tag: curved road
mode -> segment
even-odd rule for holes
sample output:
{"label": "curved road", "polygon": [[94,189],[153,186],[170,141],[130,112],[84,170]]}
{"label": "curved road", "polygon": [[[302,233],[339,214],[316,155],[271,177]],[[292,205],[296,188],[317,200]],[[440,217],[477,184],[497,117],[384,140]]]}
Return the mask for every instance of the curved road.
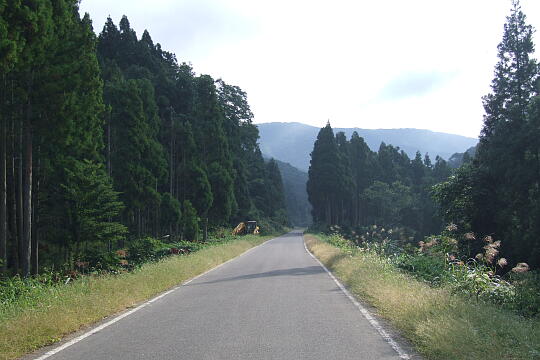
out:
{"label": "curved road", "polygon": [[272,240],[236,259],[157,300],[130,315],[48,358],[52,360],[70,359],[251,359],[399,359],[398,355],[369,323],[319,264],[305,250],[301,232],[293,232]]}

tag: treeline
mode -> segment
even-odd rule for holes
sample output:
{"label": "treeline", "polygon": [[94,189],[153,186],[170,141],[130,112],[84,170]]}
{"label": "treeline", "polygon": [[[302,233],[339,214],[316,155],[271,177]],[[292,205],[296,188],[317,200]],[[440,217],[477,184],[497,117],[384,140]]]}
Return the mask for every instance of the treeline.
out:
{"label": "treeline", "polygon": [[159,238],[193,240],[206,239],[208,230],[250,218],[262,221],[264,230],[287,223],[280,172],[274,161],[265,163],[257,143],[258,133],[245,93],[241,89],[206,75],[197,76],[190,65],[178,62],[175,55],[154,44],[147,30],[139,39],[124,16],[118,28],[109,18],[98,38],[94,33],[88,14],[80,18],[77,0],[35,0],[27,2],[11,1],[0,4],[0,126],[0,263],[4,273],[18,273],[26,276],[39,271],[40,262],[48,266],[73,266],[73,262],[91,252],[109,252],[125,246],[134,239],[149,236]]}
{"label": "treeline", "polygon": [[415,158],[411,160],[405,152],[396,147],[382,143],[377,153],[372,151],[356,131],[349,140],[342,131],[335,135],[329,123],[319,133],[312,152],[307,189],[310,201],[313,207],[313,220],[318,225],[338,225],[353,228],[359,228],[375,224],[390,227],[405,227],[410,236],[417,238],[440,229],[442,219],[436,215],[435,204],[430,195],[430,190],[433,185],[447,178],[451,170],[443,159],[437,156],[433,164],[428,154],[423,157],[418,151]]}
{"label": "treeline", "polygon": [[314,146],[309,174],[308,191],[315,221],[321,225],[359,226],[373,224],[387,226],[403,226],[413,230],[418,241],[418,235],[439,234],[443,224],[450,224],[462,254],[481,253],[490,245],[511,264],[525,262],[532,268],[540,267],[540,68],[538,62],[530,56],[534,51],[532,36],[534,29],[528,24],[518,1],[513,1],[513,7],[505,25],[503,39],[498,48],[498,61],[492,83],[492,92],[483,98],[485,111],[483,127],[477,149],[470,149],[458,159],[461,166],[451,171],[443,159],[437,158],[434,164],[426,157],[423,161],[419,152],[412,161],[402,152],[390,145],[383,144],[377,153],[370,152],[363,139],[356,134],[348,141],[343,134],[334,135],[329,124],[321,130]]}

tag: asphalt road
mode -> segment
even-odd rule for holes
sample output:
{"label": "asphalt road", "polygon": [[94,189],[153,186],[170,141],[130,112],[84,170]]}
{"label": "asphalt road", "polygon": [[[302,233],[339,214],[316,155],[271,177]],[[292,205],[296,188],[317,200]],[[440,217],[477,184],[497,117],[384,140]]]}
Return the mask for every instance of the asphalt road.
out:
{"label": "asphalt road", "polygon": [[306,252],[300,232],[294,232],[272,240],[240,257],[182,287],[100,331],[50,357],[55,360],[64,359],[249,359],[399,359],[398,355],[370,324],[316,261]]}

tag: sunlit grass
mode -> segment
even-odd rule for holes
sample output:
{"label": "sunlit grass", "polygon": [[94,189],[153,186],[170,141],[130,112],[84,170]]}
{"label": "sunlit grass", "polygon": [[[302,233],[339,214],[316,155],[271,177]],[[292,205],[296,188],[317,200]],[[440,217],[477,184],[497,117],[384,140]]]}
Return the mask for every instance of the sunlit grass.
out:
{"label": "sunlit grass", "polygon": [[271,237],[245,236],[238,240],[206,248],[186,256],[169,257],[155,263],[146,264],[136,271],[119,275],[108,275],[96,277],[85,277],[75,281],[69,285],[62,285],[50,288],[37,289],[23,299],[4,307],[0,307],[0,359],[13,359],[46,345],[59,341],[64,336],[142,302],[201,273],[237,256],[252,247],[262,243]]}
{"label": "sunlit grass", "polygon": [[540,359],[540,319],[526,319],[490,304],[478,303],[450,294],[445,288],[433,288],[401,272],[383,258],[368,252],[358,252],[350,255],[312,235],[305,236],[307,246],[356,296],[374,306],[377,310],[378,314],[387,319],[407,338],[414,344],[419,352],[429,359]]}

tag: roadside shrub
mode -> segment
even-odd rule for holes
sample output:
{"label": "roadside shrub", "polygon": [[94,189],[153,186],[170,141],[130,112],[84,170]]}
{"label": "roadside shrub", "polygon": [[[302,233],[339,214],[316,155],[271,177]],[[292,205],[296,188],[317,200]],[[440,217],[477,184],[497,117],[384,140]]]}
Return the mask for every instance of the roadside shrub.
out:
{"label": "roadside shrub", "polygon": [[530,272],[519,273],[511,272],[508,276],[510,281],[514,286],[515,295],[513,303],[509,304],[511,308],[522,316],[531,317],[540,316],[540,271],[532,271]]}
{"label": "roadside shrub", "polygon": [[182,210],[183,215],[181,221],[181,226],[184,238],[190,241],[198,241],[199,235],[200,230],[199,225],[201,219],[197,215],[197,211],[189,200],[184,200]]}
{"label": "roadside shrub", "polygon": [[31,292],[32,288],[27,280],[26,282],[18,276],[13,277],[5,279],[0,281],[0,304],[4,305],[15,301],[19,298],[26,295]]}
{"label": "roadside shrub", "polygon": [[63,281],[65,277],[57,273],[49,272],[43,272],[45,273],[24,279],[17,275],[13,277],[2,279],[0,281],[0,305],[7,305],[15,302],[21,299],[30,298],[34,294],[56,285]]}
{"label": "roadside shrub", "polygon": [[[131,243],[127,250],[129,264],[134,265],[140,265],[144,263],[157,260],[170,255],[182,255],[198,251],[208,246],[207,243],[196,242],[184,240],[169,244],[165,244],[155,238],[147,237],[146,238],[138,239]],[[221,238],[219,242],[224,242]]]}
{"label": "roadside shrub", "polygon": [[444,258],[428,255],[421,253],[412,255],[404,253],[395,257],[393,261],[397,267],[410,273],[417,278],[425,281],[437,286],[441,285],[449,279],[449,275],[448,266]]}
{"label": "roadside shrub", "polygon": [[97,272],[116,272],[122,269],[121,260],[126,256],[120,256],[118,252],[114,252],[104,251],[100,249],[94,249],[88,249],[83,256],[81,256],[79,260],[75,262],[76,269],[82,273],[99,271]]}
{"label": "roadside shrub", "polygon": [[174,248],[176,248],[184,250],[184,253],[196,252],[208,246],[203,243],[186,241],[181,241],[173,244]]}
{"label": "roadside shrub", "polygon": [[258,227],[259,225],[259,230],[261,235],[269,235],[283,232],[285,228],[283,225],[278,222],[271,219],[261,219],[257,220],[257,222]]}
{"label": "roadside shrub", "polygon": [[419,247],[413,251],[410,250],[394,257],[394,263],[400,268],[412,274],[412,275],[433,285],[439,286],[447,282],[451,277],[451,270],[450,263],[456,259],[458,241],[452,237],[444,234],[439,236],[431,236],[418,243]]}
{"label": "roadside shrub", "polygon": [[[500,274],[504,274],[507,260],[500,255],[501,241],[496,241],[489,235],[480,240],[472,233],[459,234],[456,225],[450,223],[440,235],[430,236],[419,242],[417,247],[412,246],[406,230],[397,228],[386,230],[376,225],[362,228],[357,232],[334,225],[329,227],[326,235],[320,236],[323,240],[352,254],[356,251],[360,251],[372,254],[386,260],[394,266],[434,286],[445,286],[454,293],[480,301],[488,302],[510,309],[523,316],[532,317],[540,315],[540,276],[538,272],[530,273],[528,265],[520,262],[503,278]],[[470,258],[471,249],[482,249],[474,258]]]}
{"label": "roadside shrub", "polygon": [[[470,297],[474,296],[477,300],[482,299],[496,304],[503,305],[512,304],[515,300],[515,290],[512,284],[504,280],[496,273],[501,269],[507,265],[507,260],[500,256],[499,249],[501,245],[501,241],[494,241],[491,236],[486,236],[483,240],[484,244],[483,251],[477,254],[474,259],[469,259],[466,263],[453,259],[452,266],[452,273],[453,279],[452,286],[455,291],[463,293]],[[464,235],[471,240],[475,240],[474,234],[470,233]]]}
{"label": "roadside shrub", "polygon": [[209,239],[216,241],[227,238],[231,234],[231,230],[228,228],[222,227],[219,227],[212,229],[209,234]]}
{"label": "roadside shrub", "polygon": [[218,227],[216,228],[211,230],[208,237],[208,243],[222,243],[238,239],[238,236],[234,235],[232,235],[232,231],[231,228],[223,227]]}
{"label": "roadside shrub", "polygon": [[130,264],[135,265],[140,265],[146,262],[152,261],[158,259],[163,252],[164,249],[168,249],[171,248],[154,238],[150,237],[146,237],[131,241],[127,250],[128,254],[127,258]]}
{"label": "roadside shrub", "polygon": [[414,232],[407,228],[403,227],[386,227],[375,225],[357,227],[353,228],[335,225],[331,225],[322,232],[328,235],[338,234],[347,239],[354,245],[365,250],[373,251],[382,256],[387,256],[394,257],[405,252],[412,253],[416,251],[416,247],[412,245],[415,239]]}
{"label": "roadside shrub", "polygon": [[327,242],[335,246],[345,250],[350,249],[355,245],[353,243],[337,233],[333,233],[335,234],[328,235],[327,238]]}
{"label": "roadside shrub", "polygon": [[478,263],[472,259],[465,265],[461,265],[454,267],[451,273],[452,278],[451,287],[453,292],[460,293],[469,297],[473,297],[477,300],[482,300],[498,304],[512,304],[515,298],[515,291],[513,285],[504,280],[498,275],[495,274],[491,268],[481,263]]}

